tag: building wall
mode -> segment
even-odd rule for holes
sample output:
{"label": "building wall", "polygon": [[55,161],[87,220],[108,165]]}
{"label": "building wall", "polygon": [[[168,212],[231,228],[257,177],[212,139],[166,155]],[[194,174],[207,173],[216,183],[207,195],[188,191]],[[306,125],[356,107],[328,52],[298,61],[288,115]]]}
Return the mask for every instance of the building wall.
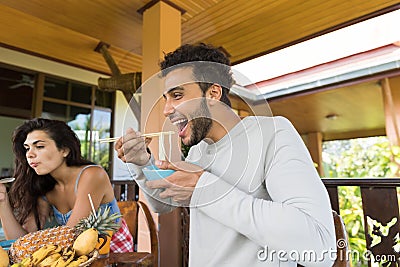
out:
{"label": "building wall", "polygon": [[[129,107],[128,103],[122,92],[118,91],[116,95],[116,99],[115,108],[113,112],[114,116],[114,132],[115,136],[121,136],[125,133],[128,128],[132,128],[137,131],[139,127],[138,121]],[[133,179],[128,169],[126,164],[119,160],[116,152],[114,150],[113,163],[113,179],[118,180],[126,180]]]}
{"label": "building wall", "polygon": [[100,77],[106,77],[105,75],[81,69],[45,59],[26,54],[16,51],[0,47],[0,62],[24,68],[41,72],[77,81],[80,81],[88,84],[97,85],[97,79]]}
{"label": "building wall", "polygon": [[0,116],[1,131],[0,132],[0,176],[5,176],[12,175],[12,173],[5,170],[13,168],[13,158],[11,138],[12,138],[12,134],[15,128],[22,124],[24,120],[22,119]]}

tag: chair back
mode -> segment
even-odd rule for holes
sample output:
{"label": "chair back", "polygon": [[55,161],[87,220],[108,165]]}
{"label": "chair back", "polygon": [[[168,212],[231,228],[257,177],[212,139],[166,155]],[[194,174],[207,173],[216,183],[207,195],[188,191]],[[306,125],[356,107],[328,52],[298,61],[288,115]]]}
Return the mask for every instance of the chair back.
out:
{"label": "chair back", "polygon": [[159,263],[159,245],[157,228],[149,209],[146,204],[140,201],[118,201],[118,205],[120,210],[123,217],[127,223],[129,230],[133,237],[135,246],[137,245],[138,215],[140,209],[145,218],[148,229],[149,229],[151,246],[151,253],[154,257],[154,267],[158,267]]}

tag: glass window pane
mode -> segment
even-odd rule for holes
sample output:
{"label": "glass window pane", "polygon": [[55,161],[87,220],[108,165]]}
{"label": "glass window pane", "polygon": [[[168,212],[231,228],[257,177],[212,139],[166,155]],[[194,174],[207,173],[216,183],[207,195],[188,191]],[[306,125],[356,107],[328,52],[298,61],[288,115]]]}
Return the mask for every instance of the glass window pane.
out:
{"label": "glass window pane", "polygon": [[68,124],[76,133],[81,142],[81,151],[84,158],[90,159],[89,155],[90,147],[90,117],[91,111],[90,109],[72,106],[48,102],[43,102],[43,108],[42,117],[44,118],[61,120],[67,122]]}
{"label": "glass window pane", "polygon": [[29,118],[31,113],[33,91],[35,82],[35,76],[26,72],[16,71],[4,68],[0,68],[0,113],[4,115],[10,115],[25,118]]}
{"label": "glass window pane", "polygon": [[90,156],[90,113],[88,114],[82,113],[76,115],[73,120],[68,121],[68,125],[72,128],[77,135],[80,141],[81,145],[81,151],[82,155],[85,159],[92,160]]}
{"label": "glass window pane", "polygon": [[93,140],[92,147],[92,153],[91,151],[92,161],[93,161],[101,166],[108,171],[110,163],[110,149],[113,144],[111,143],[99,143],[98,139],[106,138],[110,137],[111,119],[111,111],[98,110],[94,109],[93,117],[92,140]]}
{"label": "glass window pane", "polygon": [[59,99],[66,100],[80,103],[89,104],[90,106],[91,102],[92,86],[83,84],[75,83],[65,80],[50,77],[46,77],[45,80],[44,92],[44,96]]}
{"label": "glass window pane", "polygon": [[44,101],[43,104],[42,117],[46,118],[53,119],[61,120],[67,122],[75,119],[79,114],[83,114],[90,115],[91,111],[91,110],[87,108],[77,107],[74,106],[55,103]]}
{"label": "glass window pane", "polygon": [[97,106],[109,108],[112,108],[113,101],[114,97],[114,93],[97,90],[96,89],[96,94],[95,105]]}
{"label": "glass window pane", "polygon": [[48,102],[43,102],[43,106],[42,115],[43,118],[54,119],[65,121],[67,120],[66,117],[67,110],[66,112],[67,107],[68,106],[49,102]]}
{"label": "glass window pane", "polygon": [[44,94],[45,97],[49,97],[58,99],[67,100],[68,98],[68,81],[58,79],[49,77],[45,77]]}
{"label": "glass window pane", "polygon": [[71,90],[72,88],[71,97],[70,101],[77,102],[87,104],[91,104],[91,98],[92,86],[79,84],[75,83],[71,83]]}

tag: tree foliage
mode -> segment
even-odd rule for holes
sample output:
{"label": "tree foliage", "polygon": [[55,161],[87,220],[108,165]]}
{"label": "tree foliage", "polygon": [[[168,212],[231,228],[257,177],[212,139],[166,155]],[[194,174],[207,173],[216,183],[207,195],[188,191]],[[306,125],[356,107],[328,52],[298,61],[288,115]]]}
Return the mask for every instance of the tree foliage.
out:
{"label": "tree foliage", "polygon": [[[324,142],[323,149],[324,173],[329,177],[352,178],[394,177],[399,177],[400,151],[398,147],[391,146],[386,137],[374,137],[372,138],[364,138],[348,140]],[[342,217],[346,226],[346,230],[348,234],[350,249],[353,251],[358,251],[359,255],[363,255],[366,250],[366,246],[364,226],[361,196],[360,188],[355,186],[339,187],[339,203]],[[367,266],[367,263],[353,260],[353,266]]]}

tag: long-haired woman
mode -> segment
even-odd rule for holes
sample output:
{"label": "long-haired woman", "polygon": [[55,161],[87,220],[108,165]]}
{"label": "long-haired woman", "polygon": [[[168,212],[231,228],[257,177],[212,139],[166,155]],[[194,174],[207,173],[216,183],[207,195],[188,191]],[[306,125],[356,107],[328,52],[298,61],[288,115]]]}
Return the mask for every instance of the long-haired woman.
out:
{"label": "long-haired woman", "polygon": [[[15,157],[15,168],[14,175],[15,179],[8,194],[4,185],[0,183],[0,216],[3,229],[7,239],[15,239],[27,233],[45,228],[47,223],[53,218],[58,225],[75,226],[81,219],[88,216],[91,211],[91,205],[88,197],[90,193],[95,209],[110,207],[111,213],[120,212],[115,198],[110,180],[105,170],[101,167],[83,158],[80,149],[80,142],[76,135],[65,122],[40,118],[36,118],[25,122],[14,131],[12,140]],[[111,243],[111,251],[125,252],[133,250],[132,237],[129,233],[126,223],[121,219],[121,229],[114,234]]]}

